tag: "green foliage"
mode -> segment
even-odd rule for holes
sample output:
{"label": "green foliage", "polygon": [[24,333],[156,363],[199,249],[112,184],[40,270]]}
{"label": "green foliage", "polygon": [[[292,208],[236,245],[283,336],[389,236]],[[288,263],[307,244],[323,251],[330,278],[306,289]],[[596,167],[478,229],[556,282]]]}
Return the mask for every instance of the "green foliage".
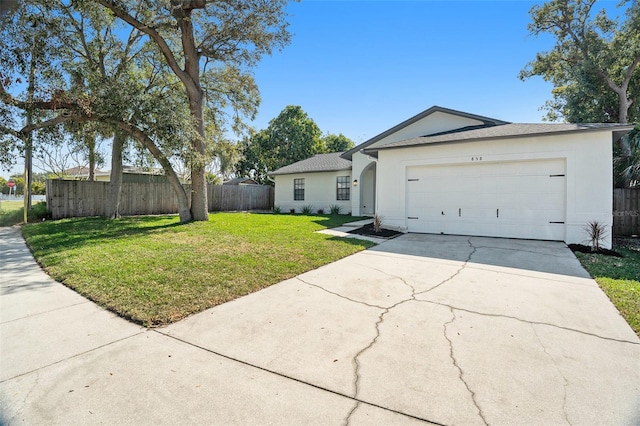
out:
{"label": "green foliage", "polygon": [[[11,226],[23,223],[24,219],[24,206],[23,201],[0,201],[0,226]],[[45,202],[38,202],[28,210],[27,217],[28,222],[39,222],[50,218],[50,214],[47,209]]]}
{"label": "green foliage", "polygon": [[582,264],[600,286],[635,332],[640,336],[640,252],[622,248],[616,248],[616,251],[623,255],[623,258],[607,256],[600,254],[591,254],[575,253]]}
{"label": "green foliage", "polygon": [[329,206],[330,211],[330,215],[340,215],[342,210],[342,207],[339,205],[335,205],[335,204]]}
{"label": "green foliage", "polygon": [[313,206],[311,205],[305,205],[301,207],[301,214],[308,215],[314,214],[313,213]]}
{"label": "green foliage", "polygon": [[324,213],[324,209],[320,208],[317,210],[317,214],[319,215],[323,215]]}
{"label": "green foliage", "polygon": [[336,152],[340,152],[347,151],[354,147],[355,143],[341,133],[339,135],[331,134],[324,135],[322,139],[325,147],[325,152],[329,153]]}
{"label": "green foliage", "polygon": [[[622,23],[608,17],[604,9],[596,12],[593,0],[551,0],[541,5],[535,5],[531,10],[532,21],[529,25],[530,32],[534,35],[549,33],[557,40],[552,50],[540,53],[519,73],[522,80],[539,75],[554,85],[553,100],[547,102],[545,108],[548,112],[546,118],[553,121],[561,119],[570,122],[632,122],[640,120],[640,102],[633,102],[621,117],[621,102],[640,99],[640,75],[637,62],[640,58],[640,4],[632,1],[625,11],[626,18]],[[622,4],[630,3],[623,0]]]}
{"label": "green foliage", "polygon": [[281,214],[281,207],[277,205],[274,205],[273,209],[272,210],[273,213],[276,214]]}
{"label": "green foliage", "polygon": [[[627,135],[623,139],[620,143],[614,145],[614,186],[618,188],[640,186],[640,123]],[[625,152],[628,147],[629,153]]]}
{"label": "green foliage", "polygon": [[[227,213],[210,214],[209,221],[178,224],[176,216],[135,217],[112,220],[94,218],[48,221],[23,227],[23,234],[36,259],[54,279],[61,281],[81,294],[124,317],[151,327],[177,321],[187,316],[279,282],[370,247],[373,243],[351,239],[338,239],[314,231],[335,227],[358,218],[344,217]],[[196,247],[198,256],[192,255]]]}
{"label": "green foliage", "polygon": [[270,121],[267,128],[258,132],[241,142],[241,148],[243,157],[237,164],[237,176],[248,176],[263,184],[269,183],[267,174],[279,168],[310,157],[315,154],[324,152],[324,146],[321,139],[321,131],[315,122],[304,112],[300,106],[293,106],[289,105],[279,115]]}

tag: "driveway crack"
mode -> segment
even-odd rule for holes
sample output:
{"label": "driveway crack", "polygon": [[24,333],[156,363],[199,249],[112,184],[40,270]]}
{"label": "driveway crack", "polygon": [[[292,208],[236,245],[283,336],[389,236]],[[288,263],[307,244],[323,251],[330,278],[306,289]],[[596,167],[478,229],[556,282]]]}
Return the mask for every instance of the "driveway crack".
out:
{"label": "driveway crack", "polygon": [[593,333],[559,325],[538,321],[533,321],[524,319],[509,315],[501,314],[496,314],[485,312],[481,312],[468,309],[443,303],[430,300],[416,299],[417,302],[434,304],[437,305],[460,311],[487,317],[502,318],[510,319],[528,324],[546,326],[577,333],[584,335],[593,337],[604,340],[633,345],[640,345],[640,342],[636,342],[628,340],[604,336]]}
{"label": "driveway crack", "polygon": [[562,409],[566,423],[570,425],[572,424],[568,418],[568,414],[566,409],[567,401],[567,388],[570,383],[561,370],[555,359],[551,355],[547,350],[545,346],[539,336],[533,324],[530,324],[532,330],[544,352],[554,365],[558,373],[563,379],[563,400]]}
{"label": "driveway crack", "polygon": [[386,307],[378,305],[371,304],[361,301],[353,299],[333,291],[327,289],[321,286],[304,280],[297,276],[296,279],[305,284],[319,289],[325,292],[341,298],[354,303],[360,304],[365,306],[384,310]]}
{"label": "driveway crack", "polygon": [[443,285],[450,281],[458,275],[465,269],[472,257],[476,253],[477,247],[473,245],[470,238],[467,241],[467,242],[472,250],[470,252],[466,259],[459,269],[450,276],[434,286],[427,290],[422,291],[417,293],[413,293],[415,298],[415,295],[424,294],[430,292]]}
{"label": "driveway crack", "polygon": [[447,326],[453,323],[457,319],[454,309],[450,307],[450,310],[452,315],[452,319],[443,325],[443,334],[445,338],[449,344],[449,355],[451,359],[453,364],[459,372],[459,378],[466,388],[470,395],[473,403],[477,410],[480,417],[486,426],[488,423],[484,416],[484,414],[477,401],[476,395],[464,378],[464,372],[458,363],[457,359],[455,357],[453,348],[453,344],[452,340],[448,337],[447,332]]}

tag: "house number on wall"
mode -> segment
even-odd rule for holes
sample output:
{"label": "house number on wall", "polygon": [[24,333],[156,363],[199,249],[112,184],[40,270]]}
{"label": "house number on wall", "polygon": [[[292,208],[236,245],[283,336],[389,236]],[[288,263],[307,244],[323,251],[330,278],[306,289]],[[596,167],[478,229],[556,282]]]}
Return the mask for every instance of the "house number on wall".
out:
{"label": "house number on wall", "polygon": [[472,158],[471,156],[471,161],[482,161],[482,157],[480,156],[473,156]]}

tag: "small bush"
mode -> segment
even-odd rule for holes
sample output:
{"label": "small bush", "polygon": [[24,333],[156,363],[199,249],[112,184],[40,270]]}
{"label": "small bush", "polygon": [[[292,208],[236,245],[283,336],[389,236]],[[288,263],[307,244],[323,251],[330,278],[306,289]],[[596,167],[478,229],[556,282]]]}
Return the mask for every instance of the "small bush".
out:
{"label": "small bush", "polygon": [[374,232],[379,234],[382,230],[383,222],[384,217],[380,215],[376,214],[374,214],[373,219],[373,224]]}
{"label": "small bush", "polygon": [[330,214],[333,215],[337,215],[341,214],[342,207],[339,205],[330,205],[329,210],[330,208]]}
{"label": "small bush", "polygon": [[50,212],[47,209],[46,202],[39,202],[32,206],[32,207],[28,212],[28,221],[31,222],[40,221],[51,218]]}
{"label": "small bush", "polygon": [[313,213],[313,207],[310,205],[305,205],[301,207],[301,213],[305,215],[309,215]]}
{"label": "small bush", "polygon": [[324,214],[324,209],[321,208],[317,210],[317,214],[322,215]]}
{"label": "small bush", "polygon": [[604,225],[596,220],[589,221],[585,226],[584,229],[588,236],[589,237],[588,244],[591,248],[592,251],[597,251],[600,249],[600,245],[605,239],[607,235],[606,228]]}
{"label": "small bush", "polygon": [[289,210],[290,214],[295,214],[296,212],[295,208],[292,208]]}
{"label": "small bush", "polygon": [[275,205],[272,210],[273,213],[276,214],[281,214],[281,207],[276,205]]}

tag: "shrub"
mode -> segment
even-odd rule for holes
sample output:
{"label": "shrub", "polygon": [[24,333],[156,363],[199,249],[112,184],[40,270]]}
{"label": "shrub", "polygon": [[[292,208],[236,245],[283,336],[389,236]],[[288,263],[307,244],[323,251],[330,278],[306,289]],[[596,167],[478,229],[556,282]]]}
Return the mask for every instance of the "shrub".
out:
{"label": "shrub", "polygon": [[324,214],[324,209],[321,208],[317,210],[317,214],[322,215]]}
{"label": "shrub", "polygon": [[276,214],[281,214],[281,207],[276,205],[275,204],[272,210],[273,213]]}
{"label": "shrub", "polygon": [[312,214],[313,210],[313,207],[310,205],[305,205],[301,207],[301,213],[305,215],[309,215]]}
{"label": "shrub", "polygon": [[289,214],[295,214],[296,212],[295,208],[290,208],[289,212],[291,213]]}
{"label": "shrub", "polygon": [[373,219],[373,224],[374,232],[379,233],[381,232],[383,224],[383,221],[384,217],[380,215],[376,214],[374,214]]}
{"label": "shrub", "polygon": [[342,209],[340,205],[330,205],[329,210],[330,208],[330,214],[333,215],[338,215],[341,213],[341,209]]}
{"label": "shrub", "polygon": [[600,245],[605,239],[607,235],[606,228],[604,225],[596,220],[594,220],[589,222],[585,225],[584,229],[587,234],[589,238],[588,243],[592,251],[597,251],[600,249]]}

